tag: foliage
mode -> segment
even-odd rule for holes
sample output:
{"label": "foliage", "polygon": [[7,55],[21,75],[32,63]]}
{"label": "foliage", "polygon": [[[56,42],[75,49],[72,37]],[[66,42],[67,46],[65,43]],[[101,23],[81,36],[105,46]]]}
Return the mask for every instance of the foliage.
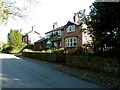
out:
{"label": "foliage", "polygon": [[78,47],[76,48],[70,52],[69,53],[69,54],[76,55],[81,55],[84,51],[82,47]]}
{"label": "foliage", "polygon": [[80,46],[78,47],[77,47],[68,53],[70,55],[77,55],[88,56],[92,56],[93,54],[93,52],[87,49]]}
{"label": "foliage", "polygon": [[64,52],[64,48],[59,48],[61,49],[57,49],[53,50],[53,53],[63,53]]}
{"label": "foliage", "polygon": [[8,35],[8,42],[11,47],[19,49],[22,44],[22,34],[17,30],[10,30],[10,33]]}
{"label": "foliage", "polygon": [[3,47],[2,52],[5,53],[19,53],[21,49],[15,48],[9,45],[10,44],[7,44],[3,45]]}
{"label": "foliage", "polygon": [[119,21],[120,15],[120,11],[119,13],[120,7],[120,2],[103,2],[105,3],[101,2],[94,2],[90,7],[91,11],[89,16],[86,19],[86,23],[88,26],[89,31],[91,32],[91,36],[93,37],[94,53],[98,54],[98,55],[102,54],[101,55],[113,56],[111,57],[120,56],[118,55],[120,52],[120,46],[119,48],[120,44],[120,19]]}
{"label": "foliage", "polygon": [[59,48],[61,49],[49,49],[45,51],[46,50],[39,51],[42,53],[63,53],[64,52],[64,48]]}
{"label": "foliage", "polygon": [[20,49],[16,49],[12,47],[10,47],[10,49],[8,53],[13,54],[19,53],[20,51]]}
{"label": "foliage", "polygon": [[5,53],[9,53],[9,52],[12,48],[12,46],[11,48],[9,44],[4,44],[3,47],[2,52]]}
{"label": "foliage", "polygon": [[80,22],[84,23],[84,22],[86,15],[85,14],[86,10],[84,9],[85,10],[81,10],[77,13],[79,13]]}
{"label": "foliage", "polygon": [[49,49],[45,51],[48,53],[52,53],[53,49]]}
{"label": "foliage", "polygon": [[34,45],[32,44],[29,44],[25,45],[26,46],[22,49],[29,49],[34,50]]}
{"label": "foliage", "polygon": [[30,49],[23,49],[22,52],[29,52],[33,50]]}
{"label": "foliage", "polygon": [[24,1],[28,2],[26,6],[22,5],[24,6],[21,8],[15,5],[17,2],[17,0],[13,2],[12,0],[0,0],[0,22],[1,24],[4,23],[6,24],[8,19],[11,17],[11,18],[15,19],[15,17],[21,17],[22,18],[26,16],[23,14],[23,11],[27,10],[28,7],[31,7],[29,6],[35,3],[39,3],[35,1],[38,1],[36,0],[26,0]]}
{"label": "foliage", "polygon": [[47,51],[43,50],[39,52],[44,53]]}
{"label": "foliage", "polygon": [[51,32],[50,37],[46,39],[47,41],[46,42],[50,41],[51,43],[51,48],[52,48],[56,47],[54,46],[54,42],[53,41],[58,38],[59,34],[58,36],[58,32]]}
{"label": "foliage", "polygon": [[34,45],[30,44],[22,44],[21,47],[21,52],[30,52],[34,50]]}
{"label": "foliage", "polygon": [[3,47],[3,49],[5,49],[11,45],[7,44],[4,44]]}
{"label": "foliage", "polygon": [[57,32],[55,33],[51,33],[49,40],[52,41],[58,37],[58,33]]}
{"label": "foliage", "polygon": [[6,23],[6,22],[10,16],[17,16],[21,17],[23,16],[19,13],[18,12],[22,11],[18,8],[13,6],[14,3],[7,0],[0,0],[0,23]]}
{"label": "foliage", "polygon": [[26,47],[27,45],[28,44],[23,44],[23,42],[20,46],[19,45],[20,49],[22,49]]}
{"label": "foliage", "polygon": [[18,53],[27,45],[22,44],[22,36],[18,30],[11,30],[9,34],[8,35],[8,44],[3,45],[3,49],[2,52],[7,53]]}

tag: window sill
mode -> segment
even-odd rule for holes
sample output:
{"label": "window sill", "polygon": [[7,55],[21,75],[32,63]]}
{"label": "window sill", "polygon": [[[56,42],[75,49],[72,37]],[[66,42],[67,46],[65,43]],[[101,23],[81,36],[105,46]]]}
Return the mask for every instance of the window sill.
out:
{"label": "window sill", "polygon": [[70,31],[68,32],[67,30],[67,33],[71,33],[76,31]]}

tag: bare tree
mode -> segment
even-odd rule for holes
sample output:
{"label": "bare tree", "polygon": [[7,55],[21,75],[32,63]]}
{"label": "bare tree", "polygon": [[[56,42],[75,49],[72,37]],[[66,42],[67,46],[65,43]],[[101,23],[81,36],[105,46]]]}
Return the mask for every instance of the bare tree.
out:
{"label": "bare tree", "polygon": [[[20,7],[19,7],[15,5],[17,2],[17,0],[13,2],[14,1],[4,0],[0,0],[0,24],[1,24],[5,23],[3,24],[7,23],[8,20],[11,16],[14,20],[16,16],[17,17],[24,18],[27,16],[24,14],[23,15],[23,11],[27,11],[28,8],[32,5],[38,3],[37,0],[26,0],[27,4],[28,3],[26,6]],[[26,1],[24,0],[22,1],[24,2]]]}

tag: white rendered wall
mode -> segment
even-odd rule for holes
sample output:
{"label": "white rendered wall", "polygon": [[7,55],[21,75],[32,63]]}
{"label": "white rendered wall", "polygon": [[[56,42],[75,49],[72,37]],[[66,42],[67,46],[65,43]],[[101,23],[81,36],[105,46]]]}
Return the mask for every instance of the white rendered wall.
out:
{"label": "white rendered wall", "polygon": [[39,35],[37,33],[33,32],[32,32],[28,35],[28,39],[32,40],[31,41],[31,45],[32,44],[37,41],[41,39]]}

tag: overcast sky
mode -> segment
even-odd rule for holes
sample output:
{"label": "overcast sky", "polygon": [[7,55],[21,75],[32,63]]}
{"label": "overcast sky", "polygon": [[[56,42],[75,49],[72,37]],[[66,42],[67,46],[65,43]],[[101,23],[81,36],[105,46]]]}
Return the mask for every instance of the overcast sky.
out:
{"label": "overcast sky", "polygon": [[[66,24],[69,21],[73,21],[73,19],[74,13],[78,12],[80,10],[86,9],[86,14],[88,14],[90,10],[89,7],[94,1],[95,0],[37,0],[40,2],[38,3],[37,3],[33,5],[32,5],[28,8],[27,12],[23,12],[27,15],[28,15],[26,19],[25,18],[25,22],[23,19],[17,19],[16,21],[11,19],[9,20],[7,25],[5,26],[1,26],[0,29],[0,39],[4,41],[6,41],[7,37],[7,35],[10,29],[22,29],[24,33],[25,32],[29,32],[30,31],[32,26],[36,26],[35,27],[34,29],[41,34],[42,37],[44,37],[44,33],[48,31],[52,30],[53,26],[53,23],[56,22],[58,23],[58,26],[62,26]],[[27,8],[28,3],[23,0],[15,0],[19,3],[16,3],[17,6],[22,7],[26,6]]]}

